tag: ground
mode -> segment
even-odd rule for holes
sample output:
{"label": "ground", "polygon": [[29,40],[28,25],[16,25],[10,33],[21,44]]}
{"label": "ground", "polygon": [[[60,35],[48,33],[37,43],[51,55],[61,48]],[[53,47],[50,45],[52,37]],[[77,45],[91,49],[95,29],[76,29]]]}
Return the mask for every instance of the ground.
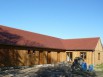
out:
{"label": "ground", "polygon": [[95,66],[96,75],[99,77],[103,77],[103,64],[102,64]]}
{"label": "ground", "polygon": [[103,69],[102,65],[100,65],[95,67],[95,71],[97,76],[88,76],[90,75],[86,76],[88,75],[83,75],[82,72],[79,72],[79,74],[75,74],[71,72],[69,71],[71,71],[70,66],[69,64],[69,66],[65,64],[60,64],[58,65],[54,64],[56,65],[51,64],[53,65],[41,65],[29,67],[16,68],[15,66],[15,68],[11,67],[8,69],[9,68],[1,69],[0,76],[1,77],[103,77]]}

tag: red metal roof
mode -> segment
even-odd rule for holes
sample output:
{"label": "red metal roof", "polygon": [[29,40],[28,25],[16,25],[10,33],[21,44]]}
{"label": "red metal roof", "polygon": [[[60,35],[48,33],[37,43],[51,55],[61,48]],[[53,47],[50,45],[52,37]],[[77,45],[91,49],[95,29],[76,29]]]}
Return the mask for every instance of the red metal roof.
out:
{"label": "red metal roof", "polygon": [[101,38],[97,37],[94,37],[96,38],[87,38],[73,39],[69,39],[63,40],[64,45],[65,49],[70,50],[94,50],[95,49],[99,39]]}
{"label": "red metal roof", "polygon": [[71,50],[80,50],[78,49],[83,50],[94,50],[97,44],[99,38],[92,38],[76,39],[62,39],[54,37],[49,36],[36,33],[26,31],[12,28],[0,25],[0,44],[11,45],[15,45],[24,46],[33,47],[48,48],[58,49]]}

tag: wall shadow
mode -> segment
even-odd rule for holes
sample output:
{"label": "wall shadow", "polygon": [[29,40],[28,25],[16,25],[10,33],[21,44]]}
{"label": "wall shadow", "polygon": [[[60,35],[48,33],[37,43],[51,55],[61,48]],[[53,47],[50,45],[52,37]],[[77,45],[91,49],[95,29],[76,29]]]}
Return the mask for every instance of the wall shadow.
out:
{"label": "wall shadow", "polygon": [[[13,49],[12,45],[16,45],[17,43],[21,38],[21,36],[14,34],[11,33],[1,28],[0,29],[0,45],[1,43],[0,48],[0,66],[16,66],[20,60],[17,59],[21,57],[20,56],[18,52],[14,49]],[[5,46],[7,45],[11,45],[11,47]]]}
{"label": "wall shadow", "polygon": [[[49,51],[53,51],[49,49],[48,50],[44,49],[41,49],[46,46],[43,45],[43,44],[30,40],[27,39],[22,36],[18,35],[14,33],[9,32],[9,31],[2,28],[0,28],[0,66],[19,66],[19,64],[26,66],[25,65],[27,64],[24,64],[28,62],[25,60],[25,62],[23,62],[21,61],[22,57],[19,53],[18,51],[21,50],[25,50],[28,51],[29,49],[33,51],[34,50],[36,49],[33,47],[42,47],[40,50],[40,48],[36,48],[40,51],[37,52],[40,52],[46,50],[47,52]],[[43,58],[45,58],[45,63],[43,60],[43,64],[48,64],[54,63],[58,62],[56,61],[51,57],[51,53],[50,52],[49,56],[45,53],[42,54],[44,55]],[[30,65],[33,65],[38,64],[34,62],[37,60],[37,57],[40,62],[40,57],[41,56],[36,56],[33,54],[34,55],[29,55],[30,63]],[[38,62],[39,65],[41,63],[39,62]],[[19,45],[20,43],[21,47]],[[21,52],[23,51],[19,51]]]}
{"label": "wall shadow", "polygon": [[3,30],[1,27],[0,30],[0,43],[3,44],[12,45],[16,45],[17,43],[21,38],[21,36],[14,34],[7,32],[9,31]]}
{"label": "wall shadow", "polygon": [[[25,66],[26,61],[23,63],[21,60],[22,58],[18,52],[20,50],[27,50],[32,49],[28,47],[40,46],[38,47],[43,47],[45,46],[39,43],[34,41],[35,42],[26,39],[22,36],[18,35],[14,33],[12,33],[4,29],[0,28],[0,66],[14,66],[18,65],[19,67],[19,63],[20,64]],[[30,61],[33,66],[35,59],[33,58],[33,61],[32,58],[33,57],[35,56],[34,55],[30,55],[29,58],[31,58],[31,61]],[[22,47],[19,47],[19,43],[20,45]],[[22,54],[22,51],[21,52]]]}
{"label": "wall shadow", "polygon": [[10,67],[19,65],[19,63],[22,63],[20,59],[21,59],[21,57],[18,52],[14,49],[9,49],[11,48],[7,49],[6,48],[4,49],[0,49],[0,64],[1,68],[3,66],[9,66]]}

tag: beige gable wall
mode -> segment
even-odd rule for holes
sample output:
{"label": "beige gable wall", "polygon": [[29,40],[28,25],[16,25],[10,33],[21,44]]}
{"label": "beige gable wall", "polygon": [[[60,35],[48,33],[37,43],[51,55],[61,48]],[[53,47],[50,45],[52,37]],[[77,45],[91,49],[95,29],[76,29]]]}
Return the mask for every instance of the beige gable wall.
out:
{"label": "beige gable wall", "polygon": [[[94,65],[100,64],[103,63],[103,50],[101,40],[99,40],[96,47],[93,55],[94,55]],[[98,57],[99,52],[100,54],[100,60],[98,60],[99,55]]]}
{"label": "beige gable wall", "polygon": [[103,49],[102,44],[100,39],[99,39],[97,44],[95,50],[99,51],[103,51]]}

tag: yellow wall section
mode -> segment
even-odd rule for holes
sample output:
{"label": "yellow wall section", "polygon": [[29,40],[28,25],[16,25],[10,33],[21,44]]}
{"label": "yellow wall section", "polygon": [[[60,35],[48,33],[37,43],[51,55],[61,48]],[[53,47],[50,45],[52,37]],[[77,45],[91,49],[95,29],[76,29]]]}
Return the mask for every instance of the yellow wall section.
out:
{"label": "yellow wall section", "polygon": [[60,62],[65,61],[66,61],[66,55],[67,57],[66,52],[60,52]]}
{"label": "yellow wall section", "polygon": [[35,53],[35,63],[36,65],[39,64],[39,51],[36,50]]}
{"label": "yellow wall section", "polygon": [[51,55],[52,63],[56,63],[57,61],[57,52],[53,51],[52,50]]}
{"label": "yellow wall section", "polygon": [[43,56],[44,54],[44,64],[47,64],[47,51],[44,51]]}
{"label": "yellow wall section", "polygon": [[73,55],[73,62],[75,58],[76,57],[80,57],[80,52],[86,52],[86,57],[85,62],[88,64],[92,64],[93,63],[92,60],[93,56],[92,58],[92,51],[65,51],[68,52],[72,52],[73,53],[72,57]]}
{"label": "yellow wall section", "polygon": [[[94,63],[95,65],[103,63],[103,49],[101,41],[99,40],[96,46],[94,53]],[[100,53],[100,60],[98,60],[98,53]]]}
{"label": "yellow wall section", "polygon": [[[12,47],[11,48],[7,47],[9,48],[3,48],[5,49],[1,48],[0,51],[0,66],[26,66],[24,65],[28,66],[29,64],[29,66],[37,64],[48,64],[55,63],[59,62],[66,61],[67,57],[67,52],[72,52],[73,59],[74,61],[75,57],[80,57],[80,52],[86,52],[87,56],[85,62],[86,60],[87,64],[95,64],[95,65],[103,63],[103,50],[102,45],[100,41],[101,40],[99,40],[95,49],[95,51],[56,51],[58,50],[53,51],[49,50],[47,52],[44,48],[44,50],[35,50],[35,53],[33,53],[33,49],[29,50],[32,51],[32,54],[28,54],[28,50],[26,49],[21,48],[21,49],[18,47],[16,47],[16,49]],[[98,60],[98,53],[100,53],[100,60]],[[60,52],[59,55],[58,57],[58,52]],[[60,59],[57,58],[59,57]]]}
{"label": "yellow wall section", "polygon": [[95,50],[99,51],[103,51],[103,49],[102,45],[101,40],[99,40],[96,46]]}
{"label": "yellow wall section", "polygon": [[89,51],[85,53],[87,54],[86,61],[88,65],[93,64],[93,58],[92,51]]}

